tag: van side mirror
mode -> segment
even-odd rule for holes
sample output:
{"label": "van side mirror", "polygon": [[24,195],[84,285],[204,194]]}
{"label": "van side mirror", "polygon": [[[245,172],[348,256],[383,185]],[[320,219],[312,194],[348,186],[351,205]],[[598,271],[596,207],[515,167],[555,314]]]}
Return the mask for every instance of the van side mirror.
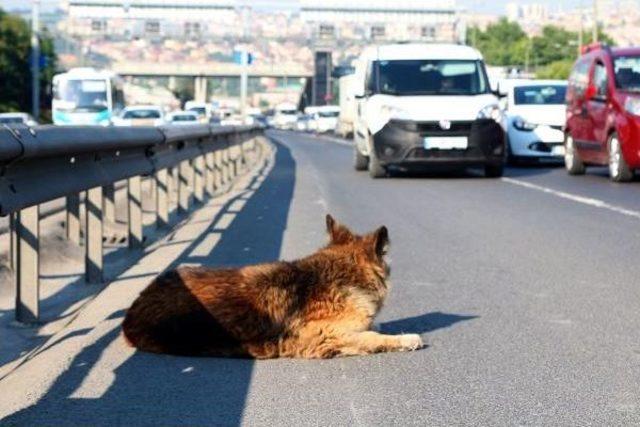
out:
{"label": "van side mirror", "polygon": [[507,97],[507,93],[504,92],[499,89],[496,89],[491,91],[493,95],[497,97],[498,99],[505,98]]}

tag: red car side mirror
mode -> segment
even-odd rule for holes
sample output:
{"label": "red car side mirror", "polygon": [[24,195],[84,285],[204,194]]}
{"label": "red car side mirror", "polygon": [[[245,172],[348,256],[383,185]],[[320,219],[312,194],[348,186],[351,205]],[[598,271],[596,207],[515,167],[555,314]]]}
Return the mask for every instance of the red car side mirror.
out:
{"label": "red car side mirror", "polygon": [[590,100],[595,97],[597,93],[597,89],[595,85],[593,84],[589,84],[586,89],[585,94],[585,100]]}

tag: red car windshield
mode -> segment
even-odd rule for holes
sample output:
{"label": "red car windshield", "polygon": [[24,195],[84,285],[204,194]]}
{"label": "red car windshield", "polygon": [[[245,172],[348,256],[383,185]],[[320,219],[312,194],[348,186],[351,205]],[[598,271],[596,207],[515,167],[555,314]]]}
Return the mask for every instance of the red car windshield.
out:
{"label": "red car windshield", "polygon": [[640,92],[640,56],[622,56],[614,58],[614,66],[616,86],[622,90],[631,91],[636,91]]}

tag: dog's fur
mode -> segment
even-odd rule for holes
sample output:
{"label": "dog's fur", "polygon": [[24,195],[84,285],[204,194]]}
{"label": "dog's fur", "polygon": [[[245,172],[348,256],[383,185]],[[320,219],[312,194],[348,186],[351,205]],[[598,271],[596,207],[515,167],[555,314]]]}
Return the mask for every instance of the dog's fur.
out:
{"label": "dog's fur", "polygon": [[143,351],[179,355],[266,358],[285,357],[326,358],[383,352],[415,350],[423,346],[420,335],[384,335],[370,330],[374,316],[378,313],[388,292],[387,282],[388,268],[384,258],[389,242],[386,226],[366,236],[357,236],[327,214],[327,228],[330,238],[329,245],[309,257],[292,262],[279,262],[234,269],[210,269],[202,267],[182,267],[159,276],[141,294],[129,310],[123,324],[124,335],[131,345]]}

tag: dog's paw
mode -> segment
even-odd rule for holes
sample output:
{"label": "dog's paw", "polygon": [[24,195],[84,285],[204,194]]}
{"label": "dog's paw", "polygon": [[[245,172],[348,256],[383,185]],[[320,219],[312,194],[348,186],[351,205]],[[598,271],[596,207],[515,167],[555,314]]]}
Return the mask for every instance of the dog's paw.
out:
{"label": "dog's paw", "polygon": [[400,337],[400,343],[403,350],[411,351],[419,349],[425,346],[420,335],[416,334],[405,334]]}

